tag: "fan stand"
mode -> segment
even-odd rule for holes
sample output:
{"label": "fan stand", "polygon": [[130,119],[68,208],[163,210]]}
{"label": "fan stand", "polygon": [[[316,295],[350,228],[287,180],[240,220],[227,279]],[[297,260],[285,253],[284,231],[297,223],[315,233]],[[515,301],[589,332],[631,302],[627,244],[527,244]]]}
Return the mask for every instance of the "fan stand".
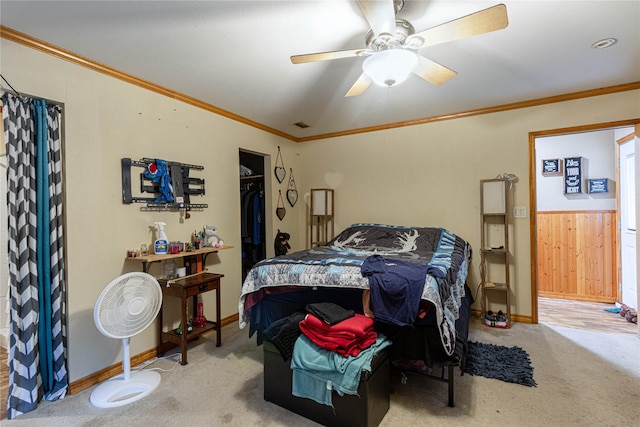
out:
{"label": "fan stand", "polygon": [[90,397],[90,401],[93,406],[101,408],[107,408],[123,406],[138,400],[146,396],[155,390],[160,383],[161,377],[159,373],[154,371],[145,370],[132,373],[130,371],[130,353],[129,348],[130,338],[123,338],[123,367],[124,373],[116,376],[100,384],[92,393]]}

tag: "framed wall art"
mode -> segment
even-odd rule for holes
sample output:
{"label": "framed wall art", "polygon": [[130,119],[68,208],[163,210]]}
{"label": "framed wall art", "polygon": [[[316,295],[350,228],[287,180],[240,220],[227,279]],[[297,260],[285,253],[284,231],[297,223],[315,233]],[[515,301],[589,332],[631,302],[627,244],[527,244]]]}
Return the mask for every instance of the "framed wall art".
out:
{"label": "framed wall art", "polygon": [[547,176],[551,176],[562,175],[562,159],[542,159],[542,175]]}
{"label": "framed wall art", "polygon": [[588,193],[609,193],[609,180],[606,178],[598,178],[596,179],[588,179]]}
{"label": "framed wall art", "polygon": [[564,194],[578,194],[582,193],[582,174],[583,158],[581,157],[564,158]]}

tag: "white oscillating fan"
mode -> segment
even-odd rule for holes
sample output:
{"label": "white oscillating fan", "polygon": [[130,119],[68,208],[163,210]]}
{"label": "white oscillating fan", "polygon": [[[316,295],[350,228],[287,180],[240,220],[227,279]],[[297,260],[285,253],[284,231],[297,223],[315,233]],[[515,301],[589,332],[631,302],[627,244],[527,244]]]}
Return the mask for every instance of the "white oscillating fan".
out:
{"label": "white oscillating fan", "polygon": [[161,307],[162,299],[162,292],[159,284],[153,276],[145,273],[134,272],[125,274],[112,281],[101,293],[94,307],[94,321],[99,331],[107,337],[123,340],[123,373],[100,384],[91,394],[90,401],[93,406],[104,408],[116,407],[125,405],[145,397],[158,387],[161,378],[160,374],[154,371],[144,370],[130,373],[130,337],[139,333],[148,327],[155,319]]}

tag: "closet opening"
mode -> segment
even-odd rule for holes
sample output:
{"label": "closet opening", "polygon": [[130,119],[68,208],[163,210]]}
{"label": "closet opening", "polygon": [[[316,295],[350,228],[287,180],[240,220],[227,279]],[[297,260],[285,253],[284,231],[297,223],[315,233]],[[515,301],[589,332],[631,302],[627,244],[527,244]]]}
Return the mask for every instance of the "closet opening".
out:
{"label": "closet opening", "polygon": [[270,226],[271,222],[266,206],[270,206],[270,198],[266,195],[270,194],[270,181],[265,171],[270,170],[270,156],[244,150],[239,150],[240,184],[239,188],[240,194],[242,257],[242,277],[243,281],[251,268],[259,261],[271,256],[266,237],[272,235]]}

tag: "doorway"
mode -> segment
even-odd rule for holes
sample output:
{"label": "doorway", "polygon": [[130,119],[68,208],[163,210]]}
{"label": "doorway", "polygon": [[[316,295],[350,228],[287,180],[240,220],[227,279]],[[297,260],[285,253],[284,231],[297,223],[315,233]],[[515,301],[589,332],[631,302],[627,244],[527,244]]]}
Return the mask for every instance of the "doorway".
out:
{"label": "doorway", "polygon": [[636,187],[637,177],[636,172],[635,145],[637,136],[632,132],[617,141],[617,162],[619,166],[618,173],[619,190],[618,205],[620,229],[620,244],[621,296],[619,300],[625,305],[637,311],[638,307],[637,274],[637,256]]}
{"label": "doorway", "polygon": [[264,208],[271,202],[268,197],[270,182],[265,171],[270,169],[270,156],[264,154],[243,150],[239,150],[240,183],[239,188],[240,193],[242,257],[242,277],[243,283],[248,271],[258,262],[268,257],[269,247],[266,237],[272,235],[270,227],[271,220],[268,216],[270,209]]}
{"label": "doorway", "polygon": [[[562,276],[562,264],[559,258],[553,259],[541,259],[544,253],[543,247],[557,243],[557,249],[561,252],[569,246],[565,235],[553,235],[542,243],[540,239],[540,213],[554,210],[545,205],[546,199],[541,202],[541,195],[548,195],[548,184],[553,183],[555,192],[554,197],[560,197],[571,204],[571,209],[580,212],[595,201],[600,204],[597,216],[601,217],[613,214],[612,218],[597,221],[592,228],[595,233],[594,239],[600,239],[593,247],[606,246],[601,233],[604,228],[612,248],[606,251],[613,258],[605,260],[601,253],[594,258],[582,260],[583,264],[595,272],[606,270],[607,277],[589,281],[574,271],[565,270],[576,275],[574,282],[593,294],[582,299],[589,302],[617,302],[620,277],[618,264],[619,240],[617,233],[616,177],[615,173],[616,165],[614,160],[615,144],[615,137],[610,137],[612,171],[602,177],[594,175],[600,173],[595,162],[600,160],[600,156],[591,154],[585,155],[580,151],[573,153],[565,153],[556,157],[562,161],[566,157],[586,157],[580,181],[584,187],[575,196],[567,194],[564,187],[564,169],[559,170],[555,177],[553,175],[541,176],[542,160],[537,150],[537,141],[551,137],[556,138],[555,144],[561,143],[564,136],[575,136],[579,134],[589,136],[597,132],[608,131],[611,136],[616,130],[627,126],[632,130],[637,121],[632,120],[537,132],[530,134],[530,184],[531,188],[530,203],[530,225],[532,264],[531,279],[532,323],[539,323],[539,300],[540,292],[546,285],[541,281],[550,278],[545,276],[556,274]],[[603,194],[589,193],[589,178],[594,182],[596,178],[607,178],[606,183],[612,186]],[[571,299],[578,288],[567,290],[553,288],[550,296]],[[608,291],[594,288],[606,284],[612,285]],[[557,209],[558,213],[562,214],[564,209]],[[587,251],[580,247],[582,255]],[[608,265],[603,269],[604,262]]]}

